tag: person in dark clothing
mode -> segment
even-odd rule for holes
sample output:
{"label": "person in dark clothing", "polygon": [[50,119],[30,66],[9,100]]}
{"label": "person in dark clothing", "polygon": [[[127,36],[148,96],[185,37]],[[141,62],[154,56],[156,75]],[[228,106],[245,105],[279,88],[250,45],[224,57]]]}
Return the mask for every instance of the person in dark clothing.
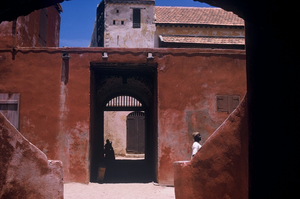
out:
{"label": "person in dark clothing", "polygon": [[104,147],[105,161],[108,162],[113,161],[115,160],[115,156],[113,147],[112,146],[112,142],[108,141],[110,140],[108,139],[107,138],[106,143]]}

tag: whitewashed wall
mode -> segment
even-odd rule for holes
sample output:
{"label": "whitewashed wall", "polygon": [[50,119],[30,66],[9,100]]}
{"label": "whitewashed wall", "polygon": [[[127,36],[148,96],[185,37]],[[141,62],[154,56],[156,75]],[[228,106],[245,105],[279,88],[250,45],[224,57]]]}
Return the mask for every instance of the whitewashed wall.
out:
{"label": "whitewashed wall", "polygon": [[[155,8],[153,3],[152,5],[146,4],[113,4],[109,3],[105,5],[105,24],[104,43],[104,47],[113,47],[136,48],[153,48],[154,46],[155,29],[154,18],[154,12]],[[141,28],[133,28],[133,8],[141,8]],[[124,25],[121,24],[121,21],[124,21]],[[115,19],[115,25],[112,23]]]}
{"label": "whitewashed wall", "polygon": [[128,114],[132,112],[133,111],[105,111],[104,114],[104,145],[106,141],[108,138],[111,142],[112,140],[112,145],[114,149],[116,155],[119,155],[124,156],[126,153],[126,140],[127,142],[126,135],[126,119]]}

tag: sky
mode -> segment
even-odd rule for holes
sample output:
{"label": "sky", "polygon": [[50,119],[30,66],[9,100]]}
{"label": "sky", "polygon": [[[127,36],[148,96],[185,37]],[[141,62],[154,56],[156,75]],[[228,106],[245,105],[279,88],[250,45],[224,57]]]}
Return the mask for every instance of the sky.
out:
{"label": "sky", "polygon": [[[69,47],[86,47],[89,45],[92,33],[96,15],[96,10],[97,6],[102,0],[72,0],[68,1],[64,1],[62,4],[63,11],[61,14],[60,44],[60,47],[66,46]],[[154,5],[161,6],[173,6],[196,7],[209,7],[209,5],[191,0],[156,0]]]}

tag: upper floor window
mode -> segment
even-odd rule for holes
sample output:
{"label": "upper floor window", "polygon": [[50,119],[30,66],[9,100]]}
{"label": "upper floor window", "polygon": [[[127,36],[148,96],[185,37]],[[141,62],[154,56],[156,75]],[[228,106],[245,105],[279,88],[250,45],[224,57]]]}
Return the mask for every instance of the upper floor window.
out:
{"label": "upper floor window", "polygon": [[141,9],[139,8],[133,8],[133,28],[140,28],[141,26]]}

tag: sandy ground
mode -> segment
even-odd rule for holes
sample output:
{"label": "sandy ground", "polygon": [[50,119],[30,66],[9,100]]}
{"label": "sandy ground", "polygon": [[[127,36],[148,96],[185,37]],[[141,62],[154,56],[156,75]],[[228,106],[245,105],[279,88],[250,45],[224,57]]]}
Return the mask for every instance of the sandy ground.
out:
{"label": "sandy ground", "polygon": [[64,186],[64,198],[67,199],[175,199],[174,187],[170,187],[160,186],[154,183],[145,183],[111,184],[105,184],[91,183],[87,184],[73,183],[66,183]]}

